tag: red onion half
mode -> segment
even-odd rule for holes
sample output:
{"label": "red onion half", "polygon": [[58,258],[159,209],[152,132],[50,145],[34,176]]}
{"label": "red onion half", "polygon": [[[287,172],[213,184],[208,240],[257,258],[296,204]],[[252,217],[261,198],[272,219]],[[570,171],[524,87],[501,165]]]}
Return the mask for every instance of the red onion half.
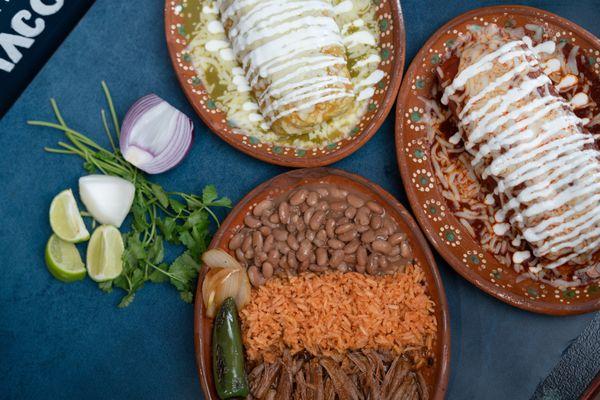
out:
{"label": "red onion half", "polygon": [[138,168],[150,174],[156,174],[164,172],[176,166],[187,154],[192,143],[193,123],[187,116],[156,95],[150,94],[141,98],[132,105],[125,117],[122,125],[120,141],[120,150],[126,160]]}

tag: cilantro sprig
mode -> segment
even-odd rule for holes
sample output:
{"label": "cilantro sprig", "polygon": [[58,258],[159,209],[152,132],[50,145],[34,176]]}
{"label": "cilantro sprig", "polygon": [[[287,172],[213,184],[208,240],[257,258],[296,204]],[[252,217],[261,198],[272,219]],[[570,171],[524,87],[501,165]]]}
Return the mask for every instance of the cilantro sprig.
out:
{"label": "cilantro sprig", "polygon": [[[103,147],[86,135],[67,125],[54,99],[50,100],[57,122],[39,121],[28,121],[29,125],[40,126],[62,131],[67,141],[59,141],[56,148],[44,148],[48,153],[76,155],[84,160],[83,167],[89,173],[101,173],[120,177],[130,181],[136,186],[135,195],[131,211],[131,228],[124,235],[125,250],[123,256],[123,273],[116,279],[98,284],[101,290],[109,292],[116,288],[126,292],[117,307],[127,307],[134,299],[136,294],[146,282],[161,283],[169,282],[179,291],[181,299],[189,303],[193,301],[193,292],[200,267],[198,260],[209,244],[214,226],[219,227],[219,219],[214,208],[231,208],[231,201],[226,197],[220,197],[214,185],[205,186],[200,196],[179,192],[168,192],[161,186],[148,180],[145,174],[126,161],[116,145],[120,136],[120,126],[110,92],[106,84],[102,81],[102,87],[107,101],[111,124],[105,110],[101,110],[102,124],[110,145],[110,149]],[[185,249],[179,256],[170,262],[165,259],[165,242],[180,246]]]}

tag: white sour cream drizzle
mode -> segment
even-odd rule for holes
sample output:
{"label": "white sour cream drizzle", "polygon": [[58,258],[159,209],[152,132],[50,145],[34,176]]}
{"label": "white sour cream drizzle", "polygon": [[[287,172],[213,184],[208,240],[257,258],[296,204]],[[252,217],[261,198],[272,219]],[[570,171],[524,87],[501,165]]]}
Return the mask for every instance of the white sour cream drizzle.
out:
{"label": "white sour cream drizzle", "polygon": [[[441,102],[447,105],[450,96],[463,89],[469,80],[492,68],[497,63],[504,64],[512,62],[513,66],[509,71],[489,82],[479,93],[470,95],[459,115],[461,127],[465,137],[465,147],[474,157],[472,162],[474,166],[487,161],[482,177],[492,176],[496,180],[498,191],[505,194],[509,200],[495,215],[494,231],[501,236],[511,228],[505,221],[508,212],[513,211],[510,222],[517,225],[524,239],[531,244],[535,256],[554,260],[542,265],[550,269],[563,265],[582,255],[593,254],[600,246],[600,152],[591,146],[594,142],[593,136],[582,129],[582,122],[572,111],[573,106],[579,106],[589,100],[577,94],[570,103],[548,92],[552,81],[542,73],[536,57],[537,52],[554,53],[555,42],[546,42],[532,48],[531,38],[508,42],[462,70],[445,90]],[[513,262],[519,264],[532,256],[527,250],[513,254]],[[545,71],[552,72],[559,70],[552,59],[545,64]],[[571,86],[572,82],[566,81],[558,88]],[[510,89],[501,89],[511,82]],[[501,94],[489,96],[494,91]]]}
{"label": "white sour cream drizzle", "polygon": [[[318,104],[346,97],[355,97],[349,80],[346,76],[327,75],[326,70],[331,67],[345,65],[345,57],[332,55],[322,52],[323,49],[344,45],[338,26],[332,16],[335,10],[327,0],[309,0],[289,2],[278,0],[243,0],[229,1],[221,0],[216,2],[221,10],[221,20],[224,22],[229,20],[234,23],[228,33],[234,52],[244,67],[246,77],[251,86],[259,84],[259,78],[268,78],[268,82],[258,100],[266,120],[272,122],[293,113],[309,109]],[[341,12],[349,6],[339,4],[337,11]]]}

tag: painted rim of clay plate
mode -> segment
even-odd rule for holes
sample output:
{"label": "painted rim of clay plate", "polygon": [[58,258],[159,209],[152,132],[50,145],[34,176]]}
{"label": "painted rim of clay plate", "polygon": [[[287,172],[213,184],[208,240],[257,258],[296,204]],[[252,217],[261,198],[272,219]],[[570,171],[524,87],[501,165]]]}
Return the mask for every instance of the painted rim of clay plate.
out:
{"label": "painted rim of clay plate", "polygon": [[[243,225],[243,219],[254,205],[265,198],[286,193],[301,185],[326,180],[331,183],[343,184],[374,198],[381,202],[408,235],[416,255],[426,276],[428,292],[436,304],[435,314],[438,325],[434,355],[436,364],[429,378],[429,383],[434,386],[431,398],[437,400],[443,400],[447,389],[450,364],[450,333],[448,305],[443,285],[435,260],[427,242],[410,213],[391,195],[378,185],[362,177],[338,169],[328,168],[311,168],[295,170],[279,175],[261,184],[246,195],[229,214],[215,235],[209,247],[227,248],[227,244],[239,226]],[[210,353],[212,321],[205,317],[202,299],[202,284],[207,269],[202,269],[197,283],[194,322],[194,337],[196,360],[202,388],[207,400],[218,400],[214,385]]]}
{"label": "painted rim of clay plate", "polygon": [[252,137],[231,132],[224,118],[225,114],[217,110],[208,110],[203,103],[210,101],[202,84],[194,84],[196,76],[190,61],[184,61],[187,38],[177,30],[183,20],[182,13],[175,13],[176,4],[171,0],[166,0],[164,12],[165,33],[169,53],[176,76],[188,100],[197,114],[208,128],[226,142],[240,151],[253,157],[272,164],[290,167],[310,167],[325,166],[345,158],[361,148],[379,129],[388,115],[395,101],[402,80],[405,58],[406,43],[403,16],[399,0],[380,1],[379,8],[389,7],[389,11],[377,15],[379,26],[391,27],[391,34],[388,39],[387,32],[380,36],[380,44],[387,46],[381,50],[388,53],[391,47],[393,60],[386,72],[386,85],[381,94],[375,94],[367,112],[358,125],[367,124],[361,129],[353,128],[358,131],[349,137],[319,150],[314,155],[312,150],[304,150],[264,143],[259,146],[251,143]]}

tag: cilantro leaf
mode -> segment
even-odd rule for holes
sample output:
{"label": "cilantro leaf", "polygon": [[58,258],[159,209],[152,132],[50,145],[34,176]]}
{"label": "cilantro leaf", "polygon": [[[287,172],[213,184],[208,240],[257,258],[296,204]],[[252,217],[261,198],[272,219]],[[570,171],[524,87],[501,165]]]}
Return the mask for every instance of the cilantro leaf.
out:
{"label": "cilantro leaf", "polygon": [[215,186],[213,185],[208,185],[206,186],[205,186],[202,192],[202,202],[206,204],[210,204],[211,203],[218,198],[218,194]]}
{"label": "cilantro leaf", "polygon": [[180,292],[190,291],[193,287],[201,265],[192,257],[188,251],[186,251],[176,259],[169,267],[170,279],[171,284],[177,288]]}
{"label": "cilantro leaf", "polygon": [[131,292],[129,293],[123,297],[117,306],[119,308],[124,308],[129,306],[133,301],[135,297],[135,292]]}
{"label": "cilantro leaf", "polygon": [[149,274],[148,278],[151,282],[156,283],[163,283],[169,281],[168,270],[167,272],[168,266],[165,262],[156,266],[155,267],[152,273]]}
{"label": "cilantro leaf", "polygon": [[154,195],[162,206],[166,208],[167,207],[169,206],[169,200],[168,196],[164,190],[160,185],[155,184],[151,184],[150,186],[152,191]]}

